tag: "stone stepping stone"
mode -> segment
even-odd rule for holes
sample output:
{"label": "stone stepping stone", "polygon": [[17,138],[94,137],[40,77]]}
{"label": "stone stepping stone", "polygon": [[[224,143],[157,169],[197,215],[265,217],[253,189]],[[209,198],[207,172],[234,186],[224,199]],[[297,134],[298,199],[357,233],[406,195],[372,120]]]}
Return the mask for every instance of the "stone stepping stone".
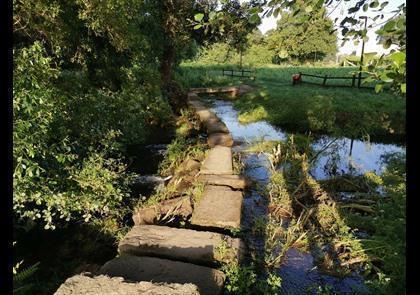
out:
{"label": "stone stepping stone", "polygon": [[194,92],[188,92],[187,96],[188,100],[194,100],[199,99],[198,94]]}
{"label": "stone stepping stone", "polygon": [[126,280],[137,282],[142,281],[149,281],[155,283],[166,283],[193,284],[198,287],[200,294],[219,294],[222,292],[225,276],[221,271],[211,268],[182,262],[150,257],[142,257],[127,255],[122,255],[106,263],[101,267],[100,272],[102,274],[115,277],[122,277]]}
{"label": "stone stepping stone", "polygon": [[211,111],[202,103],[199,100],[193,99],[188,102],[195,110],[200,120],[200,122],[204,125],[206,129],[208,134],[217,133],[229,133],[229,131],[225,124]]}
{"label": "stone stepping stone", "polygon": [[199,88],[190,88],[190,90],[189,91],[193,93],[212,93],[229,92],[233,92],[238,91],[238,87],[234,86],[228,86],[226,87],[207,87]]}
{"label": "stone stepping stone", "polygon": [[235,258],[239,259],[243,251],[243,245],[239,239],[216,233],[211,232],[174,228],[165,226],[149,225],[134,226],[120,243],[118,248],[120,253],[141,256],[152,256],[174,260],[178,260],[197,264],[212,265],[215,261],[222,262],[227,262]]}
{"label": "stone stepping stone", "polygon": [[210,185],[228,186],[234,189],[238,189],[242,190],[246,188],[247,184],[247,183],[246,179],[238,175],[200,175],[198,179],[198,180]]}
{"label": "stone stepping stone", "polygon": [[140,282],[127,282],[121,277],[109,277],[104,275],[94,276],[87,274],[80,274],[69,278],[62,284],[54,294],[55,295],[137,295],[141,294],[160,295],[172,294],[179,295],[195,295],[200,293],[197,286],[193,284],[179,284],[173,283],[169,284],[161,283],[158,284],[144,281]]}
{"label": "stone stepping stone", "polygon": [[232,153],[230,147],[218,146],[214,146],[209,152],[201,167],[201,174],[233,174],[232,159]]}
{"label": "stone stepping stone", "polygon": [[[203,103],[196,99],[192,99],[188,101],[188,104],[191,106],[197,111],[205,110],[206,108]],[[195,96],[197,96],[196,93]]]}
{"label": "stone stepping stone", "polygon": [[208,138],[207,143],[208,143],[210,147],[215,147],[213,146],[219,145],[228,147],[232,147],[234,142],[230,133],[212,133]]}
{"label": "stone stepping stone", "polygon": [[240,229],[240,228],[243,194],[239,191],[234,191],[227,187],[219,186],[206,186],[202,196],[195,206],[191,220],[191,224],[206,227],[214,227],[228,229]]}
{"label": "stone stepping stone", "polygon": [[204,122],[203,123],[206,128],[207,134],[209,135],[215,133],[229,133],[229,131],[225,124],[216,117],[215,118],[211,118]]}
{"label": "stone stepping stone", "polygon": [[214,122],[220,122],[220,121],[216,115],[213,112],[206,108],[198,110],[197,109],[197,114],[199,117],[201,122],[204,124],[209,121]]}
{"label": "stone stepping stone", "polygon": [[154,224],[159,217],[164,216],[169,213],[180,216],[186,218],[191,215],[193,210],[191,202],[189,197],[180,197],[172,199],[166,200],[158,204],[142,208],[136,208],[133,213],[132,219],[133,219],[135,225],[148,224]]}

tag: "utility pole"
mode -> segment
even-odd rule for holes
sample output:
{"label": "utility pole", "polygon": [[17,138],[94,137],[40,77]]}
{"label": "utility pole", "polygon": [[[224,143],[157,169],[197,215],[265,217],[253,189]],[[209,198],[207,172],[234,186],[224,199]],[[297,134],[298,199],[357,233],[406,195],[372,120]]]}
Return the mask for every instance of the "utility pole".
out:
{"label": "utility pole", "polygon": [[[362,42],[362,46],[361,55],[359,71],[358,80],[358,88],[360,88],[361,84],[362,67],[363,63],[363,59],[365,43],[365,39],[363,36]],[[361,16],[358,18],[366,20],[365,21],[364,28],[366,31],[367,25],[367,16]],[[366,34],[367,36],[367,33]]]}

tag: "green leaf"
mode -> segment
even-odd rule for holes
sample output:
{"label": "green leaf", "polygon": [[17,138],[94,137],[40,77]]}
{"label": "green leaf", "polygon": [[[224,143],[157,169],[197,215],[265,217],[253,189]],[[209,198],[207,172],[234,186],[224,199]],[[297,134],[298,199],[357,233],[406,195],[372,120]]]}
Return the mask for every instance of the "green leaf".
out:
{"label": "green leaf", "polygon": [[368,9],[368,4],[364,4],[363,6],[363,10],[365,13]]}
{"label": "green leaf", "polygon": [[382,3],[381,3],[380,7],[381,9],[385,8],[388,4],[390,2],[387,1]]}
{"label": "green leaf", "polygon": [[376,84],[375,87],[375,92],[378,93],[382,91],[384,85],[382,84]]}
{"label": "green leaf", "polygon": [[379,2],[376,0],[372,2],[368,5],[370,6],[368,7],[375,8],[379,6]]}
{"label": "green leaf", "polygon": [[394,82],[393,81],[393,79],[388,76],[386,72],[380,74],[380,78],[383,82],[388,83]]}
{"label": "green leaf", "polygon": [[305,8],[305,12],[308,13],[312,12],[313,11],[313,7],[311,6],[309,6]]}
{"label": "green leaf", "polygon": [[200,24],[198,24],[194,26],[194,30],[196,30],[202,27],[202,25]]}
{"label": "green leaf", "polygon": [[209,14],[209,19],[211,20],[215,18],[216,16],[216,12],[215,11],[211,11]]}
{"label": "green leaf", "polygon": [[386,50],[387,49],[392,45],[392,40],[391,39],[387,39],[384,44],[383,46]]}
{"label": "green leaf", "polygon": [[249,20],[250,23],[254,24],[259,22],[260,20],[260,18],[257,13],[253,14],[252,14]]}
{"label": "green leaf", "polygon": [[195,14],[194,19],[199,22],[203,19],[204,15],[203,13],[197,13],[199,14]]}
{"label": "green leaf", "polygon": [[400,87],[402,93],[406,93],[406,83],[402,83]]}
{"label": "green leaf", "polygon": [[391,20],[389,21],[384,25],[383,29],[388,32],[391,31],[395,29],[395,21]]}
{"label": "green leaf", "polygon": [[405,62],[406,58],[406,54],[403,52],[396,52],[389,56],[389,57],[398,67],[402,65]]}
{"label": "green leaf", "polygon": [[288,52],[285,50],[281,50],[279,54],[279,57],[282,58],[287,58],[288,56]]}

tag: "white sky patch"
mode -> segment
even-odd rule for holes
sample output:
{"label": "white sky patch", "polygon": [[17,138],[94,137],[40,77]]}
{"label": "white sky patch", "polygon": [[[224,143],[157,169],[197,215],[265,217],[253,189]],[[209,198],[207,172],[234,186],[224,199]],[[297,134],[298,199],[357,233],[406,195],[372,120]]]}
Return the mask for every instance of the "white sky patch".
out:
{"label": "white sky patch", "polygon": [[[377,34],[374,32],[381,27],[379,26],[367,30],[369,31],[367,35],[369,39],[365,44],[365,53],[376,52],[379,54],[388,53],[393,47],[386,50],[380,45],[377,44]],[[335,17],[340,19],[337,22],[336,27],[338,28],[340,21],[346,16],[348,8],[353,7],[358,0],[351,0],[347,2],[342,1],[339,5],[329,16],[334,22]],[[362,41],[357,45],[353,45],[353,41],[347,41],[343,47],[341,47],[341,29],[338,29],[338,41],[337,43],[339,50],[338,54],[352,54],[355,50],[357,55],[360,55],[362,46]],[[406,2],[405,0],[389,0],[388,4],[383,11],[384,19],[375,21],[377,24],[385,21],[394,15],[393,11],[397,9],[397,7]],[[264,35],[268,30],[276,28],[278,18],[272,17],[262,19],[262,24],[258,27]],[[356,14],[356,18],[361,15],[373,18],[377,14],[370,9],[365,13],[361,10]],[[332,10],[338,2],[334,1],[329,9],[327,7],[328,13]],[[372,23],[372,19],[368,20],[368,26]]]}

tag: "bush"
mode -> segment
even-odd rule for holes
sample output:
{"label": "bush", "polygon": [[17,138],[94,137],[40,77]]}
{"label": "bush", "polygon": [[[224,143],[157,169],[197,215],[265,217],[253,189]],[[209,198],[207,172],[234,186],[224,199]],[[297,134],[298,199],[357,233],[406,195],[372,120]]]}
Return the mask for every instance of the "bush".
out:
{"label": "bush", "polygon": [[144,143],[153,130],[153,126],[158,127],[170,124],[172,115],[168,104],[161,94],[158,85],[146,80],[138,87],[140,68],[126,69],[125,81],[121,91],[111,91],[105,88],[95,89],[86,81],[84,72],[66,72],[60,73],[60,69],[54,65],[40,42],[35,42],[32,46],[15,51],[14,84],[13,88],[14,96],[14,145],[13,149],[14,155],[14,212],[17,219],[24,222],[40,222],[48,229],[52,229],[62,222],[72,219],[88,221],[93,218],[111,214],[117,214],[124,198],[128,197],[129,193],[127,181],[130,175],[125,171],[127,167],[121,154],[122,148],[128,143]]}

